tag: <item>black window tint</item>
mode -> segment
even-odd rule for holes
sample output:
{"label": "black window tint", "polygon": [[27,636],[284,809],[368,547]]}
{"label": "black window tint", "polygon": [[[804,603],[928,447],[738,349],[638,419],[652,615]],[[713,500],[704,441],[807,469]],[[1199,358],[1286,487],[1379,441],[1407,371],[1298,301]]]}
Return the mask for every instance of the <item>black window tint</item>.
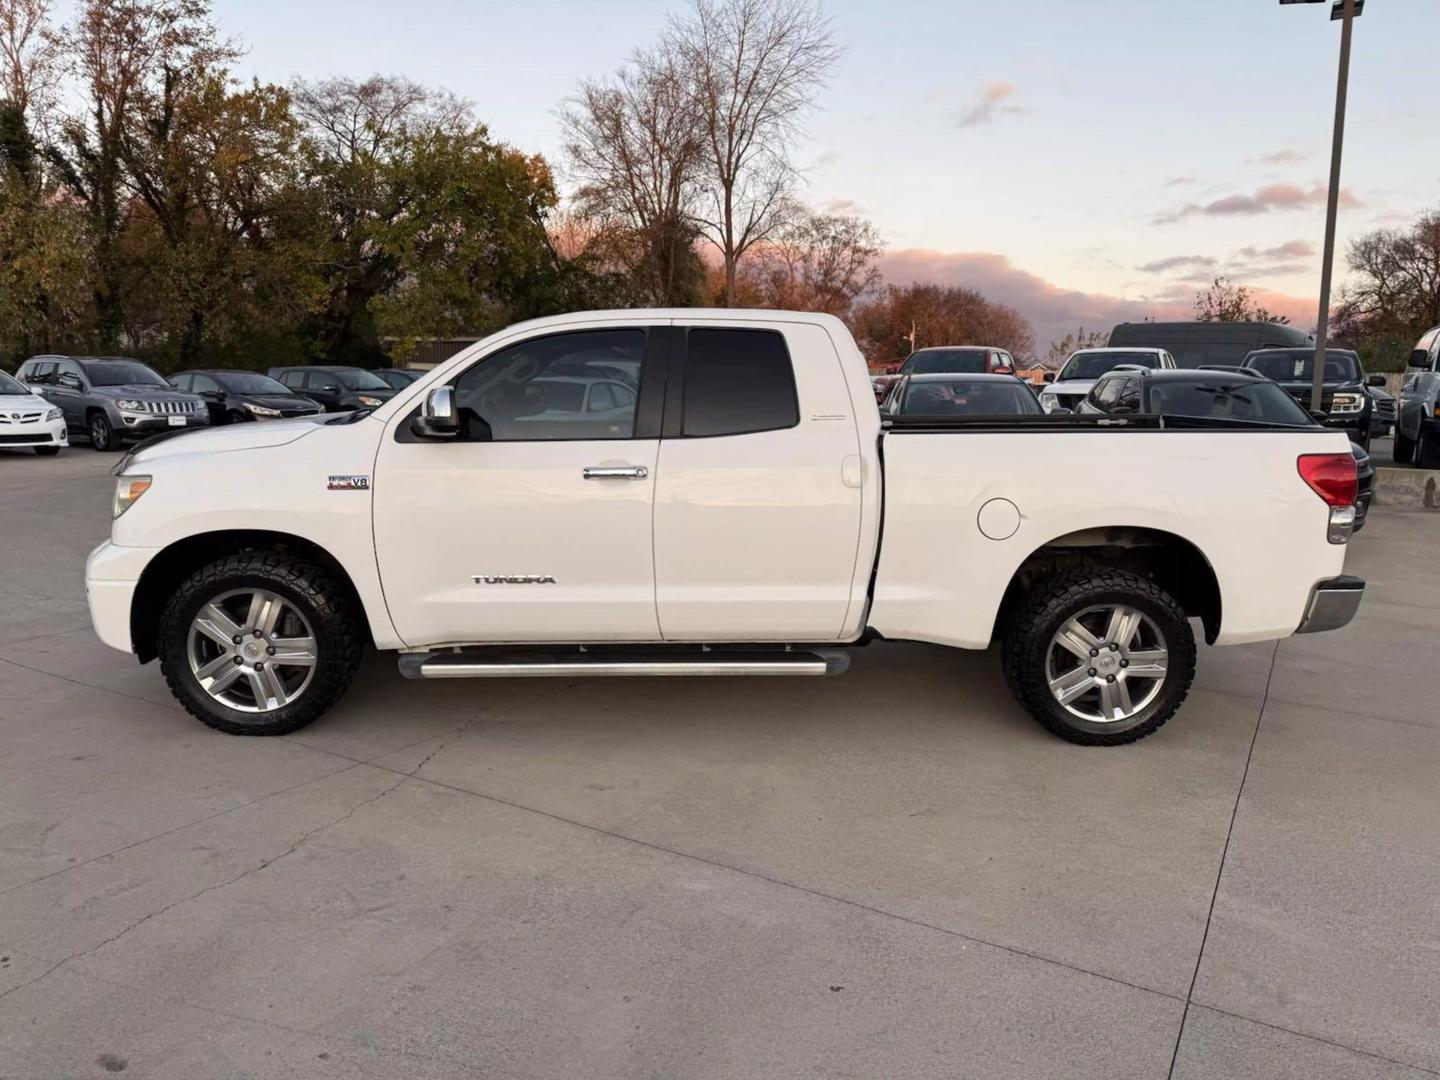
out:
{"label": "black window tint", "polygon": [[525,341],[500,350],[468,369],[455,383],[455,399],[465,438],[504,441],[622,439],[634,438],[636,409],[633,395],[626,400],[615,394],[611,376],[616,371],[639,371],[645,354],[646,331],[638,328],[557,334]]}
{"label": "black window tint", "polygon": [[1121,379],[1103,379],[1092,389],[1092,404],[1097,406],[1107,411],[1115,405],[1120,389]]}
{"label": "black window tint", "polygon": [[1115,408],[1128,408],[1132,411],[1139,411],[1140,399],[1140,384],[1138,378],[1129,378],[1122,380],[1115,380],[1121,387],[1115,399]]}
{"label": "black window tint", "polygon": [[682,434],[688,437],[720,436],[789,428],[799,423],[798,401],[790,358],[782,334],[776,331],[739,329],[693,329],[689,331],[683,381]]}

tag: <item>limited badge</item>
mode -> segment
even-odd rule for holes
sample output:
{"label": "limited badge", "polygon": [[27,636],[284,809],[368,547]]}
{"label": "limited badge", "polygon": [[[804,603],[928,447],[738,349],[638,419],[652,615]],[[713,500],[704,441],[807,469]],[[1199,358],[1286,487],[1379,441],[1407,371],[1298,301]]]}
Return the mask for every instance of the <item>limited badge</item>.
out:
{"label": "limited badge", "polygon": [[329,475],[327,486],[329,490],[370,490],[370,477],[366,475]]}

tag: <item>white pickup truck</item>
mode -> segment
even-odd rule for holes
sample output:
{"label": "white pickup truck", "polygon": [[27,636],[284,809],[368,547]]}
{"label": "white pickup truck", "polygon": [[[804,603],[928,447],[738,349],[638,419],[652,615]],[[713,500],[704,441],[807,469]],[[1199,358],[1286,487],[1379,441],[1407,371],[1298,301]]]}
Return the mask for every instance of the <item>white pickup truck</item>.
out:
{"label": "white pickup truck", "polygon": [[1355,496],[1356,468],[1344,434],[1309,426],[1170,424],[1159,418],[880,419],[861,354],[841,322],[829,316],[765,311],[653,310],[571,314],[512,326],[466,349],[372,412],[229,426],[144,443],[119,463],[112,536],[88,557],[85,586],[98,637],[159,665],[176,697],[203,723],[233,734],[289,733],[323,714],[351,683],[366,646],[398,652],[401,673],[413,678],[611,675],[831,675],[845,670],[852,649],[882,637],[983,650],[998,641],[1005,675],[1019,702],[1053,733],[1082,744],[1127,743],[1159,728],[1186,697],[1197,661],[1192,618],[1212,644],[1245,643],[1341,626],[1353,617],[1365,583],[1342,573]]}

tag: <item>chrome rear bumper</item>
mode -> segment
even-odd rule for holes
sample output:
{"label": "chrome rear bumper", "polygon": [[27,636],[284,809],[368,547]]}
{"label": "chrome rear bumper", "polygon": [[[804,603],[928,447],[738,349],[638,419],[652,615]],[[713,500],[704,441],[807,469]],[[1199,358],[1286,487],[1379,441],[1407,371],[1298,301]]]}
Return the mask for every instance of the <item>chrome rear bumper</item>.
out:
{"label": "chrome rear bumper", "polygon": [[1364,580],[1353,576],[1344,575],[1321,581],[1313,588],[1303,617],[1297,629],[1296,633],[1310,633],[1342,628],[1352,620],[1362,600],[1365,586]]}

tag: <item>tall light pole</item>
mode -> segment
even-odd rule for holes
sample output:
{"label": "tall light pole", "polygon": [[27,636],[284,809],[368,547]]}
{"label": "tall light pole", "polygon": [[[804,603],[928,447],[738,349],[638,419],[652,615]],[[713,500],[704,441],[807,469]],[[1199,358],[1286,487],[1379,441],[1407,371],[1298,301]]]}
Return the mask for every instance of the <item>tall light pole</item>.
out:
{"label": "tall light pole", "polygon": [[[1328,342],[1328,324],[1343,141],[1353,20],[1363,10],[1364,0],[1333,0],[1331,20],[1342,20],[1342,28],[1329,185],[1327,196],[1327,217],[1322,259],[1320,294],[1310,408],[1316,412],[1322,409],[1325,355]],[[1325,2],[1323,0],[1280,0],[1280,4]]]}

